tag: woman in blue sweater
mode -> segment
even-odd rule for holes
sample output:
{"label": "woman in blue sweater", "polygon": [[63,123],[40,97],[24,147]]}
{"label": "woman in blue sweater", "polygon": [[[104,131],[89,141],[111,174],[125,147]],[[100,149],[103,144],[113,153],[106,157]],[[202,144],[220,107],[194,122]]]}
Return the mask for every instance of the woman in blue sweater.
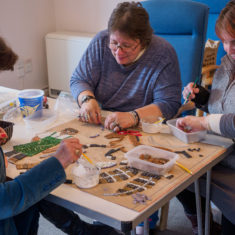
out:
{"label": "woman in blue sweater", "polygon": [[168,119],[172,118],[176,113],[181,104],[181,84],[179,66],[177,56],[173,47],[164,39],[153,34],[153,31],[150,25],[148,14],[139,2],[124,2],[117,5],[110,17],[108,24],[108,29],[97,34],[91,42],[71,77],[70,84],[71,91],[80,108],[80,120],[97,124],[101,122],[101,116],[100,107],[105,110],[113,111],[106,118],[104,124],[106,128],[116,131],[138,125],[139,120],[150,116],[155,117],[155,121],[160,117],[164,117]]}
{"label": "woman in blue sweater", "polygon": [[[70,84],[71,91],[80,108],[79,113],[79,117],[81,121],[98,124],[101,123],[101,109],[111,111],[111,112],[105,119],[104,125],[107,129],[118,131],[124,128],[137,127],[141,119],[153,117],[152,122],[157,121],[160,116],[170,120],[176,113],[181,104],[181,85],[179,65],[176,53],[173,47],[164,39],[153,34],[153,31],[150,25],[148,13],[139,2],[124,2],[118,4],[111,14],[108,24],[108,29],[98,33],[91,42],[71,77]],[[150,217],[150,229],[154,229],[158,218],[157,212]]]}

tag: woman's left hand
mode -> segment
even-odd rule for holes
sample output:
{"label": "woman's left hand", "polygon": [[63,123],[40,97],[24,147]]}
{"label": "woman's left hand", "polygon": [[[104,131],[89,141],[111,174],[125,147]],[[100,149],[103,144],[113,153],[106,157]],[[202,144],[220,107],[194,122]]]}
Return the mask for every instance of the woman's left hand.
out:
{"label": "woman's left hand", "polygon": [[182,130],[188,129],[192,132],[204,130],[206,130],[208,125],[207,122],[206,117],[202,116],[204,117],[190,116],[185,116],[187,117],[177,119],[176,126],[178,128]]}
{"label": "woman's left hand", "polygon": [[131,113],[127,112],[113,112],[106,117],[104,125],[105,128],[112,130],[116,132],[121,130],[124,129],[131,127],[135,125],[135,121],[134,118]]}

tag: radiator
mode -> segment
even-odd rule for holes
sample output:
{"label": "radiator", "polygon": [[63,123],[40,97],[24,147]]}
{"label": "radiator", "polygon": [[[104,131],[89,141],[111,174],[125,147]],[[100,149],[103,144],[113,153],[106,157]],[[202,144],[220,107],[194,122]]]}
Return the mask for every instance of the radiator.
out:
{"label": "radiator", "polygon": [[46,44],[47,67],[48,71],[48,75],[49,95],[51,97],[57,97],[61,91],[65,91],[70,92],[69,83],[72,74],[79,62],[82,56],[89,44],[91,40],[94,36],[94,34],[90,34],[69,32],[53,32],[55,33],[50,33],[45,36]]}

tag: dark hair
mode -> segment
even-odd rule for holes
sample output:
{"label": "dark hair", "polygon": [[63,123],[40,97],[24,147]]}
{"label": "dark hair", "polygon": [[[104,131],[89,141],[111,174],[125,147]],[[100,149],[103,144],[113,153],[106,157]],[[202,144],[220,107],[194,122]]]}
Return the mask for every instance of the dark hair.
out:
{"label": "dark hair", "polygon": [[230,0],[222,10],[216,22],[215,30],[217,35],[220,39],[223,39],[223,32],[227,32],[230,36],[235,37],[235,0]]}
{"label": "dark hair", "polygon": [[18,57],[13,51],[10,47],[8,47],[6,43],[2,37],[0,37],[0,71],[8,70],[12,70],[14,69],[14,65],[18,58]]}
{"label": "dark hair", "polygon": [[110,17],[108,24],[108,29],[109,35],[113,32],[118,31],[121,33],[125,34],[132,39],[139,39],[142,46],[144,47],[148,45],[151,41],[153,31],[150,25],[148,12],[143,8],[141,3],[139,2],[122,2],[124,3],[119,3],[115,9],[113,11]]}

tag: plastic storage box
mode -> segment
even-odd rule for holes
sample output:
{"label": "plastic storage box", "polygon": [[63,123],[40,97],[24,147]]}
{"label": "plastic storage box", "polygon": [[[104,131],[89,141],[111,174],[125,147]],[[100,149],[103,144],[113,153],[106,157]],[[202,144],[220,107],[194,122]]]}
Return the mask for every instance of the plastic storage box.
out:
{"label": "plastic storage box", "polygon": [[167,124],[170,128],[173,135],[185,143],[192,143],[200,141],[200,140],[205,138],[207,131],[200,131],[188,133],[183,131],[176,127],[176,123],[177,119],[171,119],[173,120],[169,120],[166,122]]}
{"label": "plastic storage box", "polygon": [[[149,172],[154,174],[163,175],[171,169],[175,163],[175,162],[178,157],[178,155],[172,152],[145,145],[139,145],[125,154],[125,156],[128,160],[130,166],[144,171]],[[152,163],[148,161],[144,160],[142,160],[139,158],[141,154],[148,154],[152,156],[154,158],[159,158],[168,159],[169,161],[163,165]]]}

